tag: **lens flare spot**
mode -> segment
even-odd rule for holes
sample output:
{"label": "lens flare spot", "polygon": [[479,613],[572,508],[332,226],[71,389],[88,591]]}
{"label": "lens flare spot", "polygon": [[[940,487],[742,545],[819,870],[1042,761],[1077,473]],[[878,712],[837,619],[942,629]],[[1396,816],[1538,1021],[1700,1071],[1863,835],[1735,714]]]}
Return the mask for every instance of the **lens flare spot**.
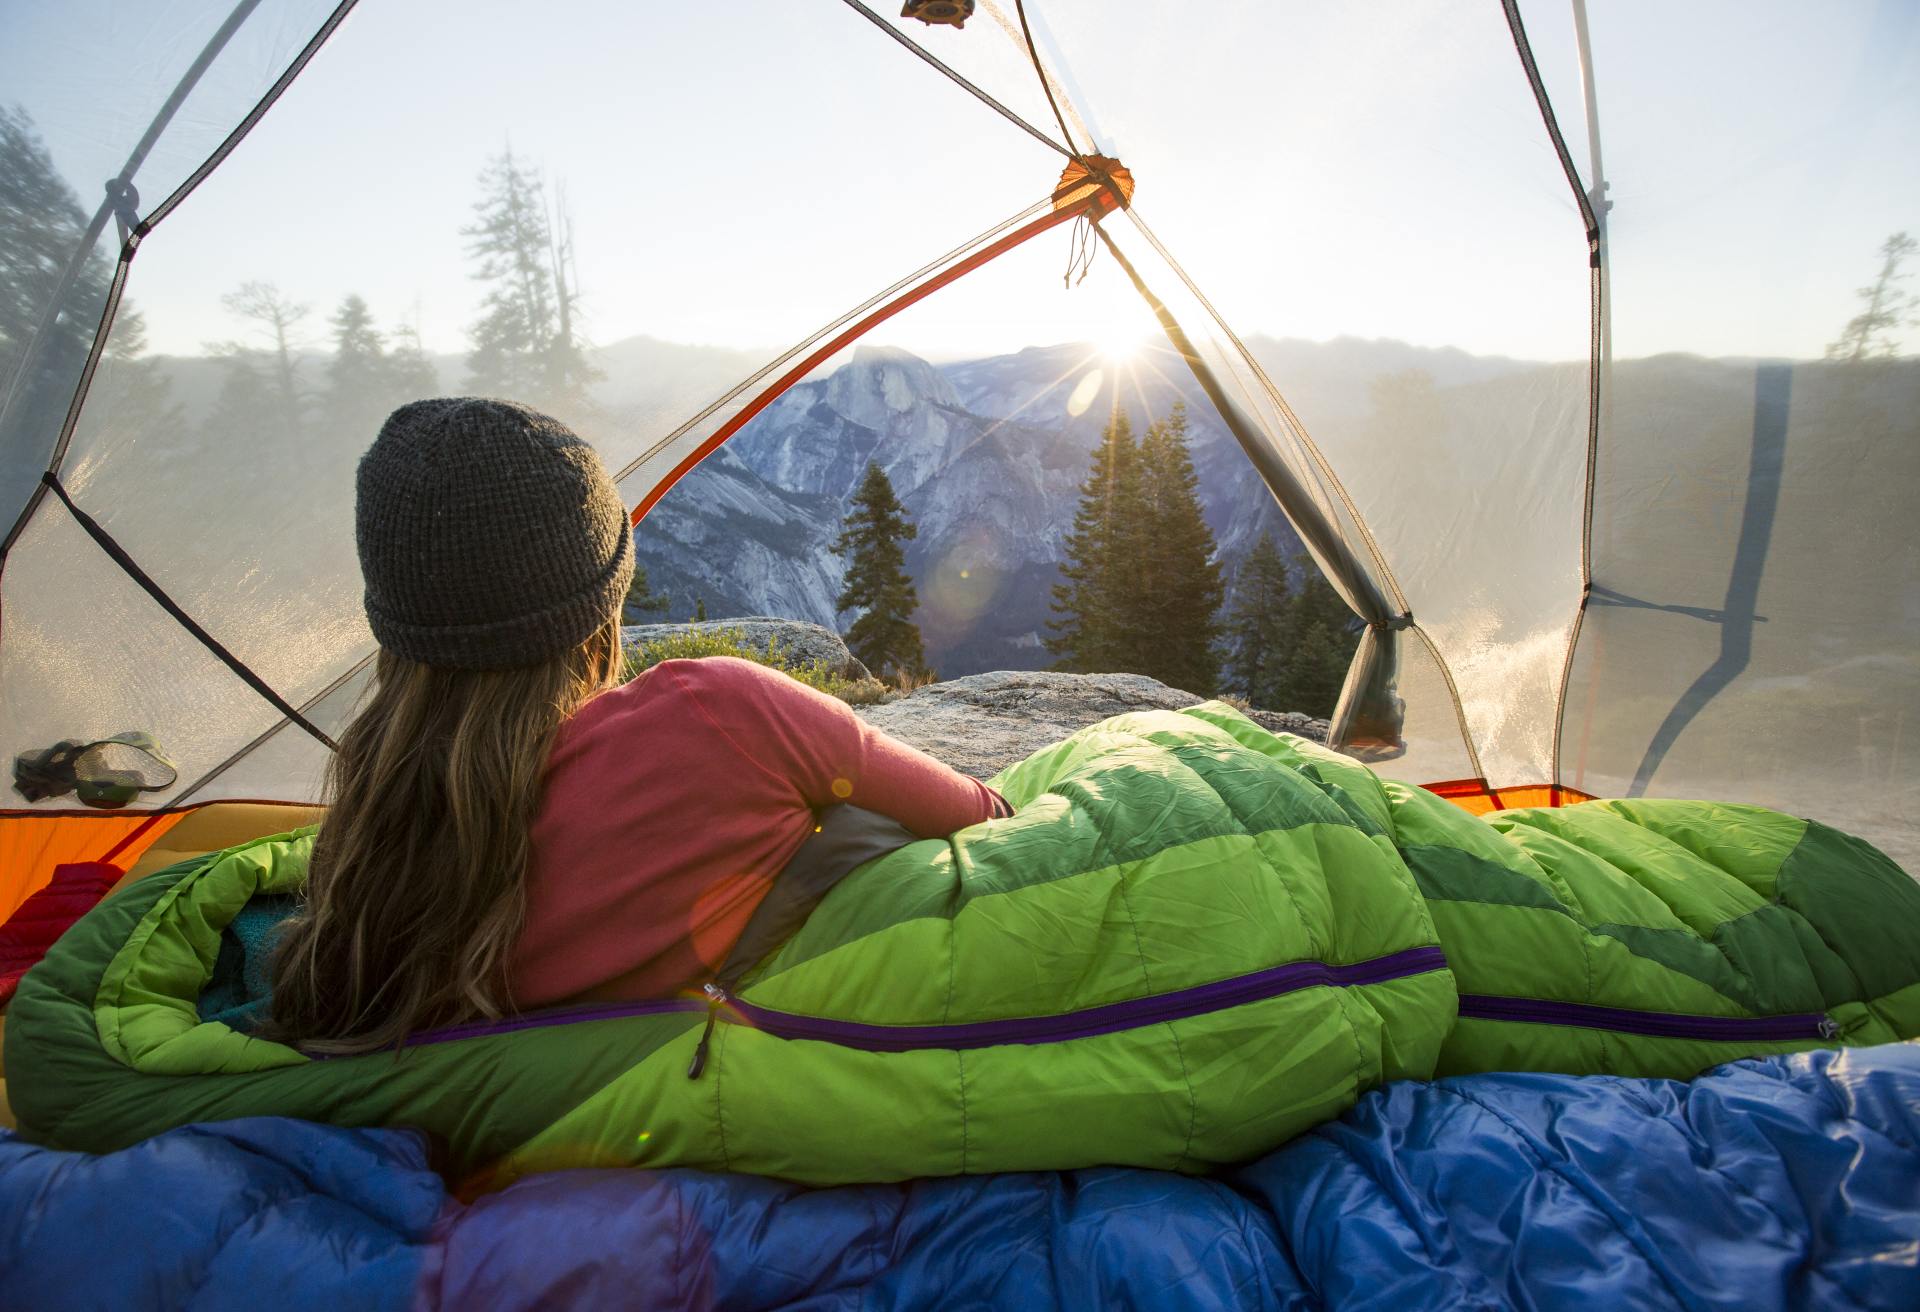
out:
{"label": "lens flare spot", "polygon": [[1067,402],[1067,411],[1070,416],[1077,417],[1086,412],[1099,393],[1104,383],[1104,370],[1096,367],[1087,372],[1073,390]]}
{"label": "lens flare spot", "polygon": [[849,798],[853,791],[853,786],[850,781],[842,777],[836,777],[831,784],[831,790],[834,796],[843,800]]}
{"label": "lens flare spot", "polygon": [[995,600],[1001,581],[1001,571],[978,557],[987,543],[964,539],[935,565],[930,577],[921,584],[920,592],[927,623],[944,636],[969,630]]}
{"label": "lens flare spot", "polygon": [[636,1141],[640,1143],[645,1143],[649,1141],[651,1136],[650,1131],[644,1130],[638,1133]]}

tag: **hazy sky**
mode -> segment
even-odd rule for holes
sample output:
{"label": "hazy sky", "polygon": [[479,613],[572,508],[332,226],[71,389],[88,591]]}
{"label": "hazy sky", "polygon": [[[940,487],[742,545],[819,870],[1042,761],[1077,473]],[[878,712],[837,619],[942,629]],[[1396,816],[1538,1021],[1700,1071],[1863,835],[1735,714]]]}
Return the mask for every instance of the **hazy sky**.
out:
{"label": "hazy sky", "polygon": [[[928,70],[836,0],[728,3],[367,0],[235,155],[147,240],[128,284],[157,351],[190,352],[238,332],[219,295],[245,279],[269,279],[322,316],[348,291],[366,295],[382,321],[415,320],[432,350],[460,350],[479,299],[460,237],[484,162],[507,145],[566,187],[592,338],[607,343],[638,332],[683,342],[784,346],[913,268],[1047,194],[1062,161]],[[1094,0],[1037,0],[1069,83],[1101,139],[1136,171],[1139,208],[1240,332],[1323,339],[1349,333],[1538,359],[1585,355],[1586,273],[1581,230],[1495,3],[1114,5]],[[1597,2],[1592,7],[1603,138],[1613,189],[1617,351],[1815,355],[1851,315],[1888,232],[1920,229],[1920,5]],[[199,42],[225,6],[26,0],[0,15],[0,99],[26,103],[88,204],[152,109],[154,81]],[[1144,334],[1148,321],[1108,259],[1075,291],[1061,289],[1069,238],[1062,229],[957,286],[876,337],[935,355],[987,354],[1035,343]],[[178,161],[156,155],[156,179],[225,130],[291,35],[311,28],[314,3],[267,1],[183,120]],[[1014,48],[985,13],[964,30],[923,33],[929,44],[1050,128],[1050,118]],[[1527,5],[1534,45],[1577,159],[1588,158],[1568,6]]]}

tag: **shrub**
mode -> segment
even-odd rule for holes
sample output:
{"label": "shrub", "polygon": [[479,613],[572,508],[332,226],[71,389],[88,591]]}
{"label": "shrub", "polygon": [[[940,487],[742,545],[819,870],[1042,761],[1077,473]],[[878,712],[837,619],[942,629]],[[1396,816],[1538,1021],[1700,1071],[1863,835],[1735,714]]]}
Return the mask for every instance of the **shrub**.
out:
{"label": "shrub", "polygon": [[625,651],[624,681],[665,660],[733,656],[779,670],[802,683],[854,705],[869,705],[891,700],[900,693],[877,679],[850,680],[822,662],[802,662],[775,639],[765,652],[747,642],[743,631],[736,628],[680,633],[644,642]]}

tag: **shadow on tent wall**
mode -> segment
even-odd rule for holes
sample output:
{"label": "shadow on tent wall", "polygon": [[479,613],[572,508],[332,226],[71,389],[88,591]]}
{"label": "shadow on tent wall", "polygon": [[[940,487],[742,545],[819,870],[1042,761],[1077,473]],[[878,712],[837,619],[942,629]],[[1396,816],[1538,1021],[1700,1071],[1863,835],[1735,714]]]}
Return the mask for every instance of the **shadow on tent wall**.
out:
{"label": "shadow on tent wall", "polygon": [[1592,604],[1660,609],[1722,626],[1719,655],[1682,693],[1654,733],[1625,796],[1640,797],[1646,793],[1653,776],[1680,735],[1712,699],[1744,671],[1752,658],[1754,625],[1765,620],[1756,610],[1774,525],[1784,469],[1794,369],[1790,363],[1769,363],[1756,366],[1751,458],[1740,527],[1723,605],[1718,611],[1644,601],[1595,585]]}

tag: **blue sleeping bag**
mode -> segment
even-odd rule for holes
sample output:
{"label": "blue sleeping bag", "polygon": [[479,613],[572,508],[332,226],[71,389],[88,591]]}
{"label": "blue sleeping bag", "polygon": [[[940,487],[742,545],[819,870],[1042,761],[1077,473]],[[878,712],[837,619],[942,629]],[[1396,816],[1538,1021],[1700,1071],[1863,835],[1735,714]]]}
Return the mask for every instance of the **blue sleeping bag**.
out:
{"label": "blue sleeping bag", "polygon": [[1693,1081],[1492,1074],[1388,1086],[1288,1147],[1215,1180],[1116,1168],[812,1190],[761,1178],[681,1171],[597,1170],[537,1175],[466,1204],[449,1197],[420,1136],[397,1130],[345,1130],[274,1117],[186,1128],[103,1158],[49,1151],[0,1135],[0,1304],[12,1312],[46,1308],[542,1308],[560,1306],[799,1308],[974,1306],[1038,1308],[1723,1308],[1738,1312],[1794,1307],[1920,1308],[1920,1045],[1910,1043],[1734,1063]]}

